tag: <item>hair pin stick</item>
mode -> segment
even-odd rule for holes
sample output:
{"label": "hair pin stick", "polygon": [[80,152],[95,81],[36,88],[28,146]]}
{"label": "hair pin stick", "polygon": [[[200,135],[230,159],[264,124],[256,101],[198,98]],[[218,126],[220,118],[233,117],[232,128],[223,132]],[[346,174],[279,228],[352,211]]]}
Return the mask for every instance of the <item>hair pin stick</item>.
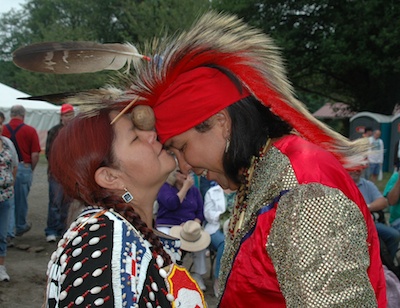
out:
{"label": "hair pin stick", "polygon": [[138,100],[139,96],[138,96],[128,104],[115,118],[111,121],[110,125],[113,125],[127,110]]}

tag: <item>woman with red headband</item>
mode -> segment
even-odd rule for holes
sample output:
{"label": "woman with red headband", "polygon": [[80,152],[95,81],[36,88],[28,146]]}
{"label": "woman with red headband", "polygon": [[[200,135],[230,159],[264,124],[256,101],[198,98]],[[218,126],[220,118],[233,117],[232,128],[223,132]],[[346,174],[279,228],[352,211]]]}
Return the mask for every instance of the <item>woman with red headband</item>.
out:
{"label": "woman with red headband", "polygon": [[315,119],[293,95],[277,49],[266,35],[248,26],[235,17],[207,13],[190,30],[163,42],[151,52],[160,55],[162,59],[140,67],[129,92],[142,97],[140,104],[150,105],[154,111],[159,139],[178,159],[181,171],[207,175],[207,179],[216,181],[224,188],[237,189],[237,199],[231,219],[220,271],[220,307],[307,307],[337,306],[386,307],[385,282],[379,252],[379,243],[374,225],[363,198],[345,169],[360,169],[367,146],[362,140],[351,142]]}

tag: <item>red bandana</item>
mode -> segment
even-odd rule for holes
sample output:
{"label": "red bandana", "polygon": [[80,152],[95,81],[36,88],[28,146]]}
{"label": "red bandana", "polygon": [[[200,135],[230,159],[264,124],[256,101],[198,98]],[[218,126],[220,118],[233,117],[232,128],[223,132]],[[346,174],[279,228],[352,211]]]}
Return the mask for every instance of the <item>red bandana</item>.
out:
{"label": "red bandana", "polygon": [[250,95],[250,94],[245,88],[240,92],[232,81],[224,74],[217,69],[205,67],[200,67],[184,73],[179,76],[162,94],[153,107],[156,119],[156,125],[157,133],[161,142],[164,143],[169,139],[186,131],[201,123],[228,106]]}

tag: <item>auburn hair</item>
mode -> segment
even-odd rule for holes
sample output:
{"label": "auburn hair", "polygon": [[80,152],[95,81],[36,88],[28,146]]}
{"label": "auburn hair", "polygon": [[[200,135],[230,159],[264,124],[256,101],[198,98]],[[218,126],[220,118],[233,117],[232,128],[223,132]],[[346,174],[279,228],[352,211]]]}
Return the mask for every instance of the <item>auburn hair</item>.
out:
{"label": "auburn hair", "polygon": [[113,146],[115,133],[113,128],[110,124],[110,119],[109,114],[113,109],[107,108],[103,108],[94,116],[89,117],[81,113],[73,119],[69,124],[62,128],[53,143],[49,163],[51,173],[62,186],[66,195],[81,202],[85,205],[103,207],[101,208],[112,209],[120,214],[126,219],[153,245],[154,251],[162,256],[167,264],[171,263],[170,256],[164,251],[163,246],[160,240],[135,211],[133,207],[122,200],[121,196],[117,196],[111,191],[98,185],[95,180],[95,173],[98,168],[105,166],[115,166],[115,156],[113,152]]}

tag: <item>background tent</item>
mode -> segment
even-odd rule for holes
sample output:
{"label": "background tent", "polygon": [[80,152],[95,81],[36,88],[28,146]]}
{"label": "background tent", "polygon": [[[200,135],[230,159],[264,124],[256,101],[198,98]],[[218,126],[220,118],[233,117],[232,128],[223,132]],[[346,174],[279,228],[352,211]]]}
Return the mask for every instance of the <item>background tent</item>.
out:
{"label": "background tent", "polygon": [[319,109],[315,112],[314,111],[313,116],[319,119],[347,119],[355,115],[357,113],[352,111],[351,112],[350,106],[346,104],[338,102],[334,103],[326,103]]}
{"label": "background tent", "polygon": [[47,133],[50,128],[59,123],[60,119],[60,115],[59,113],[60,107],[43,101],[20,100],[17,98],[29,97],[30,95],[3,84],[0,83],[0,109],[4,114],[6,118],[5,123],[8,123],[10,119],[10,110],[13,105],[20,105],[24,106],[26,110],[25,123],[32,126],[37,130],[40,140],[41,148],[45,149]]}
{"label": "background tent", "polygon": [[356,112],[351,111],[350,106],[346,104],[338,102],[327,102],[319,109],[313,113],[313,116],[325,123],[339,133],[345,136],[348,136],[349,126],[349,118],[353,116]]}
{"label": "background tent", "polygon": [[393,115],[391,122],[392,121],[391,129],[390,144],[391,145],[389,151],[389,171],[393,171],[394,163],[396,158],[398,154],[398,145],[400,138],[400,113]]}

